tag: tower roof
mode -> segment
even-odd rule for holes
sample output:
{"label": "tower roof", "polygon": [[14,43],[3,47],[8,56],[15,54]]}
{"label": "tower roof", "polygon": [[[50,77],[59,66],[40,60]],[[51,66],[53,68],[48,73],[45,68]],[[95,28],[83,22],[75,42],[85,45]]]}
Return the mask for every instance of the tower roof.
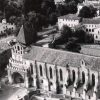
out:
{"label": "tower roof", "polygon": [[[29,45],[35,42],[36,39],[34,39],[35,35],[36,34],[34,30],[31,30],[33,29],[28,27],[25,25],[25,24],[21,26],[23,27],[21,27],[19,32],[17,36],[17,41],[22,44],[27,45]],[[34,33],[33,34],[33,32],[34,32]]]}

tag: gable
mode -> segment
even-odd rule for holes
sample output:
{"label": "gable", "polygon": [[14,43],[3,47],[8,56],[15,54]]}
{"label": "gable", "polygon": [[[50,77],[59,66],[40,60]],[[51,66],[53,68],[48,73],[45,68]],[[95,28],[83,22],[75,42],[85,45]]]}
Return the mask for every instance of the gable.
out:
{"label": "gable", "polygon": [[22,55],[24,52],[24,45],[23,47],[20,43],[16,43],[13,47],[12,49],[12,53],[18,54]]}

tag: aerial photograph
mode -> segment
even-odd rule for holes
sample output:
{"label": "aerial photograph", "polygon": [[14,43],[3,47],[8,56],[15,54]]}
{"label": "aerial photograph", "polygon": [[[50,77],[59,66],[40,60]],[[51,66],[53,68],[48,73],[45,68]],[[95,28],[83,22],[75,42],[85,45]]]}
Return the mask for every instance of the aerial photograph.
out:
{"label": "aerial photograph", "polygon": [[0,100],[100,100],[100,0],[0,0]]}

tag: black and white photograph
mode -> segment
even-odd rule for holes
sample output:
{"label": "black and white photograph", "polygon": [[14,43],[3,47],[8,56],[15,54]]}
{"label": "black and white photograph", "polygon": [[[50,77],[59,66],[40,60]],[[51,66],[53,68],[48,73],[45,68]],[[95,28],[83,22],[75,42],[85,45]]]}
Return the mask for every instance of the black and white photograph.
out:
{"label": "black and white photograph", "polygon": [[0,100],[100,100],[100,0],[0,0]]}

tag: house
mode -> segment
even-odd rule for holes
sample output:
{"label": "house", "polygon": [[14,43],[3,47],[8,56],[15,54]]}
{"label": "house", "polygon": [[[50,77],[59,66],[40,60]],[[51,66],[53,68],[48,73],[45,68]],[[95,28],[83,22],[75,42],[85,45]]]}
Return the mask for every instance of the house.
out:
{"label": "house", "polygon": [[91,18],[81,18],[79,17],[75,14],[69,14],[64,16],[58,17],[58,27],[60,31],[64,25],[66,25],[70,27],[70,28],[74,30],[78,28],[79,27],[83,27],[83,28],[87,33],[92,35],[94,37],[94,41],[95,43],[99,43],[100,39],[99,36],[100,38],[98,31],[99,33],[100,27],[99,29],[100,25],[100,18],[99,17]]}
{"label": "house", "polygon": [[60,31],[64,25],[66,25],[72,28],[73,28],[78,25],[79,25],[80,21],[80,17],[79,17],[75,14],[70,14],[66,15],[58,17],[58,27]]}
{"label": "house", "polygon": [[94,34],[94,29],[95,29],[100,26],[100,19],[98,18],[99,19],[91,18],[92,19],[88,18],[83,18],[82,23],[86,28],[86,32],[88,32],[90,34]]}
{"label": "house", "polygon": [[54,0],[55,4],[63,4],[65,0]]}
{"label": "house", "polygon": [[94,34],[95,32],[94,37],[94,43],[100,43],[100,27],[99,27],[95,29],[94,30]]}
{"label": "house", "polygon": [[84,3],[89,4],[100,4],[100,0],[84,0]]}
{"label": "house", "polygon": [[[18,85],[21,87],[31,88],[32,87],[37,89],[35,90],[40,90],[43,92],[48,93],[50,92],[52,97],[52,95],[55,95],[60,94],[65,96],[69,96],[78,100],[77,98],[79,98],[85,100],[96,100],[98,99],[100,94],[99,90],[100,90],[98,87],[100,86],[100,61],[100,56],[93,56],[84,54],[74,53],[66,51],[57,50],[53,49],[40,47],[32,45],[32,42],[30,45],[26,45],[25,39],[23,36],[26,34],[24,30],[24,27],[22,27],[18,35],[17,40],[19,40],[12,48],[12,55],[10,59],[9,58],[9,63],[7,66],[7,68],[9,83],[14,85]],[[21,41],[19,37],[23,38],[25,40]]]}

